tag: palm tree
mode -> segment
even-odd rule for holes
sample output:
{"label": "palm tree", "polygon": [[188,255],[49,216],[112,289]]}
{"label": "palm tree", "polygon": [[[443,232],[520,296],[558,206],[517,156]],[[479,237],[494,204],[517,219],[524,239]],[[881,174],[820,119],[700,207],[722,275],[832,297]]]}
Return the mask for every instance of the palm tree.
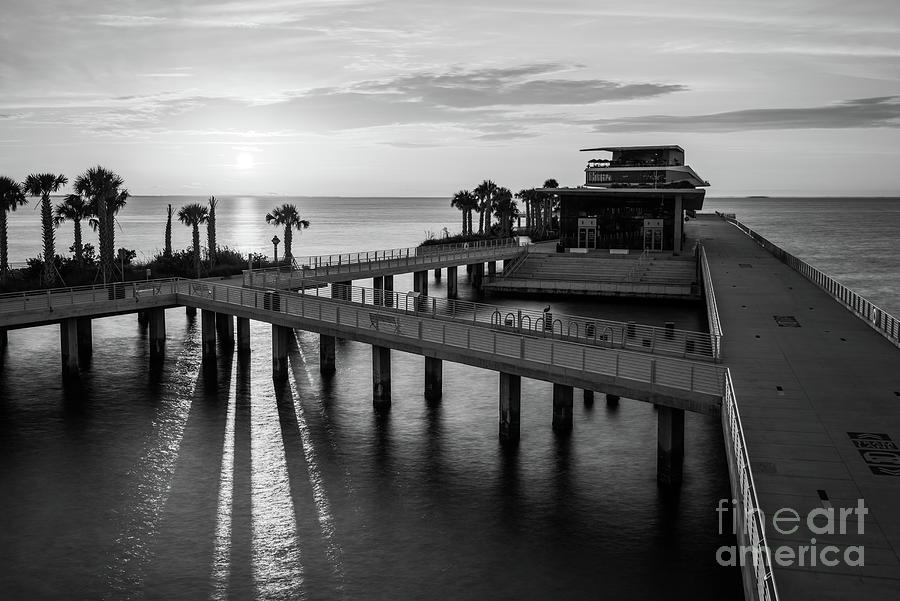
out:
{"label": "palm tree", "polygon": [[[554,201],[557,195],[553,194],[545,194],[544,201],[544,219],[545,227],[548,229],[552,228],[552,212]],[[559,187],[558,181],[552,178],[545,180],[543,187],[546,188],[550,188],[554,189]]]}
{"label": "palm tree", "polygon": [[72,221],[74,225],[74,249],[76,262],[79,266],[83,266],[83,255],[82,232],[81,224],[82,220],[89,220],[92,215],[91,205],[79,194],[70,194],[65,197],[64,202],[56,205],[56,214],[54,218],[54,226],[59,227],[64,221]]}
{"label": "palm tree", "polygon": [[533,227],[536,220],[536,214],[535,205],[540,196],[540,195],[535,188],[521,190],[515,194],[515,197],[521,199],[525,207],[526,217],[526,229],[530,232]]}
{"label": "palm tree", "polygon": [[292,260],[292,233],[293,229],[301,230],[309,227],[310,221],[301,218],[295,205],[287,203],[275,208],[265,216],[266,222],[276,226],[284,226],[284,259],[289,262]]}
{"label": "palm tree", "polygon": [[501,235],[505,237],[510,235],[512,221],[518,214],[518,209],[517,205],[513,199],[513,196],[510,190],[504,187],[498,187],[494,195],[494,211],[501,226]]}
{"label": "palm tree", "polygon": [[218,202],[214,196],[209,197],[209,212],[207,224],[208,244],[208,253],[210,266],[214,265],[215,263],[217,253],[216,234],[216,207]]}
{"label": "palm tree", "polygon": [[167,221],[165,231],[164,256],[171,257],[172,253],[172,218],[173,212],[171,204],[168,204],[167,215]]}
{"label": "palm tree", "polygon": [[14,211],[20,206],[27,204],[27,199],[20,184],[11,178],[4,176],[0,176],[0,284],[5,284],[8,270],[8,243],[7,216],[8,212]]}
{"label": "palm tree", "polygon": [[120,189],[125,182],[120,176],[105,168],[98,166],[90,168],[75,180],[75,192],[89,200],[94,218],[91,223],[99,232],[101,271],[104,283],[112,280],[115,272],[114,239],[114,231],[115,215],[125,204],[128,197],[128,191]]}
{"label": "palm tree", "polygon": [[496,184],[490,180],[485,180],[475,188],[474,193],[480,200],[480,205],[478,209],[480,216],[479,234],[484,234],[486,229],[490,230],[490,213],[491,209],[490,205],[497,188]]}
{"label": "palm tree", "polygon": [[58,175],[50,173],[28,174],[24,184],[24,192],[30,196],[41,196],[41,215],[43,242],[43,250],[44,262],[42,278],[45,285],[49,286],[56,281],[56,275],[54,263],[55,257],[55,233],[53,225],[53,216],[50,195],[54,193],[67,184],[68,180],[65,175]]}
{"label": "palm tree", "polygon": [[462,212],[462,235],[472,234],[471,215],[472,211],[478,206],[478,199],[470,190],[461,190],[454,195],[450,204]]}
{"label": "palm tree", "polygon": [[200,203],[191,203],[184,206],[179,210],[177,215],[179,220],[186,225],[192,227],[194,256],[197,277],[200,278],[200,244],[199,225],[208,220],[208,208]]}

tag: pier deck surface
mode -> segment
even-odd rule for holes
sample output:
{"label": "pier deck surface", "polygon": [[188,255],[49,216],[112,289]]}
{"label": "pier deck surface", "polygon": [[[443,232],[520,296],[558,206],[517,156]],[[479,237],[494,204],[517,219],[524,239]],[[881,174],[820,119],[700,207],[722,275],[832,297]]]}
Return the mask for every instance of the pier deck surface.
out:
{"label": "pier deck surface", "polygon": [[[782,566],[773,560],[775,580],[781,600],[817,599],[900,599],[900,475],[877,474],[873,471],[900,472],[900,452],[878,453],[870,457],[886,463],[867,463],[849,433],[886,434],[900,447],[900,351],[820,288],[783,263],[735,227],[716,216],[702,216],[691,223],[705,244],[724,333],[723,363],[731,368],[736,396],[770,548],[805,545],[815,536],[817,549],[834,544],[842,550],[838,566],[808,565]],[[863,534],[858,534],[856,516],[849,516],[847,534],[812,534],[803,522],[796,534],[780,534],[772,525],[772,515],[780,508],[794,508],[804,520],[813,508],[854,506],[863,498],[870,512],[865,519]],[[849,545],[865,545],[864,567],[848,567],[843,561],[843,550]],[[793,316],[800,327],[780,326],[774,316]],[[818,517],[815,523],[825,525],[825,517]]]}

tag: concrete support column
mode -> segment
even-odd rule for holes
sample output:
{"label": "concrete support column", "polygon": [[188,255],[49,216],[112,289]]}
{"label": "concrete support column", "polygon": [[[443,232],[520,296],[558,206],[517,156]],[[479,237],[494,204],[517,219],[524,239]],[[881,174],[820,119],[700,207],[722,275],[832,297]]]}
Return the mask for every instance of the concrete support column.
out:
{"label": "concrete support column", "polygon": [[373,400],[373,404],[376,410],[386,409],[390,407],[391,401],[391,348],[372,345]]}
{"label": "concrete support column", "polygon": [[288,378],[288,353],[290,338],[293,334],[292,329],[288,327],[272,324],[272,368],[273,380],[278,381],[286,381]]}
{"label": "concrete support column", "polygon": [[63,319],[60,323],[60,342],[62,366],[62,375],[64,379],[77,378],[79,374],[80,368],[77,340],[77,318]]}
{"label": "concrete support column", "polygon": [[423,296],[428,296],[428,271],[426,270],[424,271],[420,271],[414,272],[414,292],[419,292]]}
{"label": "concrete support column", "polygon": [[555,432],[562,433],[570,432],[573,428],[573,400],[574,392],[572,386],[553,383],[553,412],[552,427]]}
{"label": "concrete support column", "polygon": [[216,339],[216,316],[215,312],[205,309],[201,311],[201,334],[202,356],[203,360],[210,359],[214,359],[216,355],[216,349],[215,345]]}
{"label": "concrete support column", "polygon": [[88,317],[83,317],[81,318],[77,318],[77,337],[79,353],[82,360],[91,356],[93,348],[92,343],[92,320]]}
{"label": "concrete support column", "polygon": [[499,436],[501,441],[508,442],[518,441],[520,436],[520,415],[521,393],[521,376],[500,372],[499,387]]}
{"label": "concrete support column", "polygon": [[472,275],[472,284],[475,289],[481,291],[484,278],[484,263],[476,263],[473,268]]}
{"label": "concrete support column", "polygon": [[352,300],[352,288],[353,280],[348,281],[334,282],[331,286],[331,298],[343,300]]}
{"label": "concrete support column", "polygon": [[186,316],[189,317],[195,317],[197,313],[197,309],[196,307],[186,306],[185,308]]}
{"label": "concrete support column", "polygon": [[222,346],[228,349],[233,349],[235,344],[234,318],[232,315],[221,313],[216,313],[216,327],[219,340]]}
{"label": "concrete support column", "polygon": [[441,269],[439,268],[435,268],[434,271],[434,277],[435,281],[440,281],[441,279]]}
{"label": "concrete support column", "polygon": [[433,401],[439,400],[442,396],[442,359],[425,356],[425,380],[424,395],[426,400]]}
{"label": "concrete support column", "polygon": [[658,426],[657,476],[660,483],[667,485],[678,485],[682,482],[684,447],[684,410],[663,406],[658,406],[657,418]]}
{"label": "concrete support column", "polygon": [[610,407],[615,407],[619,405],[620,396],[607,393],[606,395],[606,404]]}
{"label": "concrete support column", "polygon": [[385,275],[383,281],[383,286],[385,295],[384,298],[384,305],[390,307],[394,307],[394,297],[393,292],[394,288],[393,283],[393,275]]}
{"label": "concrete support column", "polygon": [[320,343],[319,347],[320,363],[320,372],[325,375],[333,374],[336,370],[335,348],[336,344],[336,338],[330,335],[320,334]]}
{"label": "concrete support column", "polygon": [[139,325],[143,327],[147,326],[149,322],[149,311],[138,311],[137,316]]}
{"label": "concrete support column", "polygon": [[683,204],[682,195],[679,194],[675,196],[674,207],[674,246],[673,255],[680,255],[683,249],[682,239],[683,225]]}
{"label": "concrete support column", "polygon": [[6,328],[0,328],[0,351],[8,346],[8,334]]}
{"label": "concrete support column", "polygon": [[455,299],[458,297],[457,282],[457,266],[447,267],[447,299]]}
{"label": "concrete support column", "polygon": [[238,354],[249,354],[251,350],[250,339],[250,322],[249,318],[237,317],[237,338]]}
{"label": "concrete support column", "polygon": [[384,299],[384,276],[378,276],[373,278],[373,285],[374,293],[373,304],[377,306],[382,306],[385,304]]}
{"label": "concrete support column", "polygon": [[584,407],[592,407],[594,403],[594,391],[590,390],[584,389],[583,394]]}
{"label": "concrete support column", "polygon": [[495,276],[497,272],[497,262],[495,261],[490,261],[487,263],[488,269],[488,275],[491,276]]}
{"label": "concrete support column", "polygon": [[154,360],[162,358],[165,352],[166,330],[165,309],[161,308],[148,309],[150,359]]}

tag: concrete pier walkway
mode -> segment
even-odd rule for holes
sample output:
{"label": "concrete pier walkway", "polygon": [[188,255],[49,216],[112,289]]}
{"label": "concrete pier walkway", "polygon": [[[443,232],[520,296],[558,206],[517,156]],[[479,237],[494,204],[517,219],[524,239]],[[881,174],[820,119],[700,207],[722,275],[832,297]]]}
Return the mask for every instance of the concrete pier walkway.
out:
{"label": "concrete pier walkway", "polygon": [[[724,334],[723,363],[730,368],[760,506],[765,514],[766,536],[773,553],[782,545],[795,549],[793,565],[782,565],[773,554],[773,571],[780,600],[822,599],[900,599],[900,450],[900,409],[900,350],[813,283],[774,256],[738,228],[716,216],[701,216],[691,224],[705,245]],[[834,508],[836,522],[842,508],[856,507],[862,498],[868,511],[860,534],[855,513],[847,518],[847,533],[819,534],[807,527],[806,518],[811,510]],[[772,516],[781,508],[794,509],[801,517],[801,523],[773,526]],[[844,551],[855,545],[864,545],[864,566],[850,566],[845,560]],[[811,565],[809,550],[802,566],[796,553],[799,547],[816,545],[816,565]],[[827,555],[828,564],[838,558],[837,565],[823,565],[819,552],[830,544],[840,550]],[[819,515],[813,523],[824,526],[828,516]]]}

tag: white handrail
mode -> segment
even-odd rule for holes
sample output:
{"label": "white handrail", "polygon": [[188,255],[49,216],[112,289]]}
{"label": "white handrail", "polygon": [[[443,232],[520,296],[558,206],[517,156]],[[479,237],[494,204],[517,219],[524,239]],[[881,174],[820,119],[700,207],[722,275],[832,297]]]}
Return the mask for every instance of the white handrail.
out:
{"label": "white handrail", "polygon": [[[733,457],[737,474],[737,482],[732,483],[733,489],[737,486],[737,499],[740,503],[741,517],[740,526],[747,538],[744,542],[749,544],[751,550],[752,565],[757,594],[756,599],[763,601],[777,601],[779,597],[774,578],[762,514],[757,495],[742,424],[733,387],[730,370],[726,369],[722,400],[722,415],[723,435]],[[742,559],[746,555],[740,551],[739,555]]]}

